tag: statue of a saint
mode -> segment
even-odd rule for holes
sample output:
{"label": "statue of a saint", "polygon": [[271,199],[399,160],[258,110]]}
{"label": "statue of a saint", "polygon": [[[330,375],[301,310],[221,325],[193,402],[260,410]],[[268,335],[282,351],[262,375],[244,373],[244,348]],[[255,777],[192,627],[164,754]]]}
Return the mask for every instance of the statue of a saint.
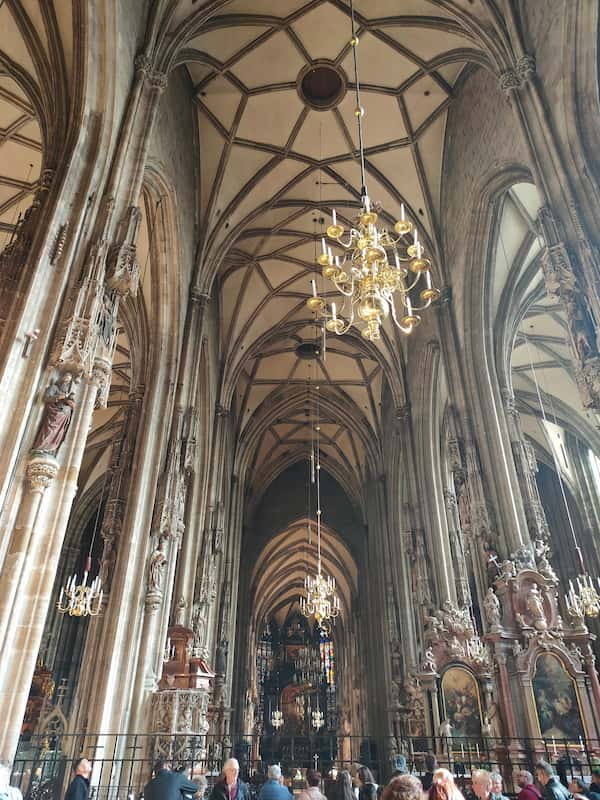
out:
{"label": "statue of a saint", "polygon": [[206,605],[202,600],[194,604],[192,612],[192,625],[191,625],[194,635],[194,647],[201,647],[204,640],[204,630],[206,619]]}
{"label": "statue of a saint", "polygon": [[489,587],[483,603],[486,620],[491,627],[494,628],[500,625],[501,613],[500,603],[492,587]]}
{"label": "statue of a saint", "polygon": [[103,343],[106,349],[110,347],[116,322],[115,307],[115,297],[114,293],[105,293],[102,300],[102,305],[98,312],[97,320],[98,332]]}
{"label": "statue of a saint", "polygon": [[188,604],[183,596],[179,598],[176,604],[174,618],[175,616],[175,624],[180,626],[184,626],[185,614]]}
{"label": "statue of a saint", "polygon": [[452,737],[452,724],[446,719],[441,722],[439,729],[439,737],[446,739]]}
{"label": "statue of a saint", "polygon": [[58,380],[47,388],[44,397],[45,409],[40,428],[33,444],[32,450],[55,456],[66,436],[73,412],[75,395],[73,391],[73,377],[71,372],[65,372]]}
{"label": "statue of a saint", "polygon": [[167,559],[164,550],[164,540],[161,538],[156,550],[152,553],[149,564],[148,581],[148,591],[152,592],[156,592],[161,590],[163,574]]}
{"label": "statue of a saint", "polygon": [[533,626],[538,630],[542,630],[546,629],[547,625],[543,603],[543,598],[536,584],[533,584],[527,596],[526,604],[526,608],[529,613]]}

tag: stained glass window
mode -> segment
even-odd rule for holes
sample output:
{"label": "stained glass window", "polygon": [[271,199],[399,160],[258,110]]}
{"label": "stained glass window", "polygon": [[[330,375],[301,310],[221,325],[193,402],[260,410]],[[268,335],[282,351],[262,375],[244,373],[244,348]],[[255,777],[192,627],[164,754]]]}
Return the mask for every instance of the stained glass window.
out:
{"label": "stained glass window", "polygon": [[322,631],[320,635],[320,652],[322,675],[326,706],[326,725],[329,730],[334,730],[337,726],[336,680],[335,657],[334,644],[333,639],[329,633]]}

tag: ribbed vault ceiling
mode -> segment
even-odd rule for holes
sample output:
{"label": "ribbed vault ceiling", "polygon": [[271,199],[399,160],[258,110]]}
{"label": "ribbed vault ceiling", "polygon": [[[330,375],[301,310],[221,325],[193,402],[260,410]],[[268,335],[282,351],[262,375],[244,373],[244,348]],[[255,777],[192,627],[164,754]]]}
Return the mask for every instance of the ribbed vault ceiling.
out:
{"label": "ribbed vault ceiling", "polygon": [[31,204],[39,179],[42,160],[41,132],[33,107],[15,81],[0,68],[0,250],[8,243],[18,218]]}
{"label": "ribbed vault ceiling", "polygon": [[[303,405],[297,398],[282,411],[274,394],[319,385],[333,403],[323,422],[323,447],[345,485],[362,485],[368,460],[364,441],[379,442],[382,386],[386,379],[397,402],[403,402],[401,338],[388,322],[380,343],[367,349],[356,337],[329,338],[327,359],[310,362],[296,357],[297,346],[315,341],[314,322],[305,305],[315,271],[315,252],[334,205],[347,226],[357,212],[360,188],[349,11],[346,0],[235,0],[224,4],[188,39],[183,56],[194,84],[197,103],[201,161],[202,260],[218,273],[224,365],[225,405],[233,401],[241,435],[255,427],[261,436],[246,436],[254,451],[247,462],[254,482],[263,485],[294,459],[305,458],[310,431]],[[471,26],[465,24],[460,4],[359,0],[356,4],[369,193],[389,223],[399,217],[403,202],[432,253],[437,254],[442,162],[447,112],[453,98],[455,82],[468,60],[482,60]],[[304,69],[324,59],[340,70],[348,90],[336,107],[317,111],[304,102],[297,86]],[[182,24],[194,5],[180,4],[174,24]],[[354,430],[347,422],[350,417],[358,423]]]}
{"label": "ribbed vault ceiling", "polygon": [[[310,544],[308,537],[308,519],[300,519],[271,539],[258,556],[251,577],[251,590],[252,606],[255,610],[257,622],[262,623],[265,618],[274,619],[281,625],[293,609],[298,606],[298,600],[303,591],[306,572],[314,573],[316,569],[316,534],[314,519],[311,523],[312,531]],[[351,554],[343,540],[330,528],[322,526],[322,557],[324,573],[335,577],[343,614],[349,614],[353,598],[357,591],[357,568]]]}

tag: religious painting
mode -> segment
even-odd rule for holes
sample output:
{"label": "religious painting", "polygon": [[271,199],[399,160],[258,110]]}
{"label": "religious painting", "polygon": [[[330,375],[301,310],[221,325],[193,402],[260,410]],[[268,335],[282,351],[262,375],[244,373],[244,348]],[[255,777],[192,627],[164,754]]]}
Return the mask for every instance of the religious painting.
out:
{"label": "religious painting", "polygon": [[576,686],[559,658],[549,653],[542,653],[536,658],[535,673],[533,680],[533,690],[541,736],[547,738],[577,740],[586,736],[584,729]]}
{"label": "religious painting", "polygon": [[450,723],[452,737],[481,737],[481,708],[479,687],[474,675],[467,669],[460,667],[451,667],[444,672],[442,679],[442,695],[445,719]]}

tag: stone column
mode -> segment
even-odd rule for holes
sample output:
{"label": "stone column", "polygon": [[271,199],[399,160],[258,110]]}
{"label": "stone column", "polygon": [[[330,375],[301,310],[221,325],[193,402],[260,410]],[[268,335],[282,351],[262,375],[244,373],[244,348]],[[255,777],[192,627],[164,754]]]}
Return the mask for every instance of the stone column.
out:
{"label": "stone column", "polygon": [[508,95],[529,152],[531,165],[536,184],[545,201],[538,215],[539,232],[545,246],[542,263],[547,292],[561,304],[566,315],[570,346],[576,373],[576,379],[584,407],[600,411],[600,351],[599,347],[600,293],[600,252],[586,229],[586,224],[576,199],[576,189],[566,168],[556,134],[546,109],[536,71],[535,57],[524,52],[500,77],[500,86]]}
{"label": "stone column", "polygon": [[194,589],[198,564],[203,545],[203,537],[199,533],[205,529],[206,513],[208,456],[210,452],[210,431],[201,429],[199,419],[201,414],[206,418],[205,409],[201,406],[207,402],[208,394],[207,387],[201,385],[198,361],[202,356],[202,341],[206,310],[210,299],[208,295],[191,290],[188,310],[188,322],[181,365],[181,374],[190,376],[186,393],[189,405],[186,415],[188,419],[188,427],[185,446],[187,455],[185,468],[189,475],[187,528],[184,534],[180,557],[178,561],[175,594],[177,598],[183,597],[189,610],[188,619],[194,606]]}
{"label": "stone column", "polygon": [[537,539],[547,540],[549,536],[548,525],[535,478],[537,471],[537,462],[532,445],[527,442],[522,432],[520,416],[516,408],[515,398],[509,388],[505,387],[502,392],[506,417],[516,470],[524,506],[530,538],[533,542]]}
{"label": "stone column", "polygon": [[[24,526],[13,530],[7,561],[0,577],[1,583],[9,583],[8,572],[13,574],[12,592],[2,596],[0,611],[1,650],[7,657],[7,669],[0,673],[0,709],[6,721],[0,734],[0,758],[12,759],[18,743],[19,733],[42,636],[69,515],[76,490],[76,482],[99,388],[107,382],[107,364],[97,362],[91,376],[83,380],[78,393],[68,436],[60,456],[60,472],[56,459],[35,456],[27,462],[26,471],[29,488],[23,493],[18,518]],[[41,487],[44,483],[49,490],[42,500]],[[21,570],[8,568],[21,563]]]}
{"label": "stone column", "polygon": [[460,607],[471,605],[472,601],[469,583],[467,554],[465,547],[464,537],[461,529],[456,496],[451,490],[445,490],[444,494],[451,554],[455,568],[455,584],[457,601]]}
{"label": "stone column", "polygon": [[[156,691],[162,673],[164,648],[169,624],[169,615],[172,604],[178,555],[184,530],[184,518],[186,498],[186,478],[181,461],[182,447],[180,420],[176,415],[173,427],[167,471],[160,485],[154,511],[150,550],[147,560],[143,617],[138,659],[131,706],[130,731],[136,733],[145,729],[143,721],[147,711],[146,702],[149,693]],[[174,624],[182,624],[184,620],[176,619]]]}
{"label": "stone column", "polygon": [[[504,442],[504,434],[495,411],[491,386],[487,396],[481,398],[479,410],[473,407],[473,399],[467,392],[468,382],[460,355],[463,351],[457,334],[452,302],[452,293],[450,287],[444,287],[436,315],[450,401],[454,412],[455,439],[449,445],[453,460],[452,468],[463,533],[482,543],[488,543],[498,535],[491,499],[494,499],[507,555],[529,541],[523,507],[515,502],[515,492],[518,487],[513,465]],[[492,423],[498,420],[498,426],[488,425],[483,432],[477,431],[473,422],[475,416],[489,413],[492,417]],[[487,436],[485,452],[478,445],[482,435]]]}

